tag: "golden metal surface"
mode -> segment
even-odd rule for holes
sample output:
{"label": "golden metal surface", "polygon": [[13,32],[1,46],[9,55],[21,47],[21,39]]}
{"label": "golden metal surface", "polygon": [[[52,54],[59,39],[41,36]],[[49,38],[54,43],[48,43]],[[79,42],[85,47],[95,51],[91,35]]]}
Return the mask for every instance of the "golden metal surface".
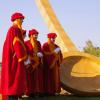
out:
{"label": "golden metal surface", "polygon": [[[66,58],[70,56],[71,56],[73,57],[71,58],[76,57],[76,60],[78,56],[81,57],[81,60],[77,62],[74,65],[72,64],[73,66],[72,72],[71,75],[77,77],[92,77],[98,75],[100,75],[100,59],[96,58],[96,57],[86,53],[80,52],[78,50],[74,44],[68,36],[67,34],[62,27],[57,18],[54,12],[54,11],[51,6],[48,0],[35,0],[38,7],[47,25],[50,32],[56,32],[58,36],[56,42],[61,48],[61,49],[63,53],[64,58]],[[71,59],[68,63],[72,63],[74,62],[71,62]]]}
{"label": "golden metal surface", "polygon": [[56,32],[58,36],[56,40],[56,42],[61,48],[62,52],[75,51],[77,51],[78,50],[74,44],[68,36],[67,34],[62,27],[57,18],[51,6],[50,5],[49,1],[47,0],[35,0],[38,7],[47,25],[50,32]]}

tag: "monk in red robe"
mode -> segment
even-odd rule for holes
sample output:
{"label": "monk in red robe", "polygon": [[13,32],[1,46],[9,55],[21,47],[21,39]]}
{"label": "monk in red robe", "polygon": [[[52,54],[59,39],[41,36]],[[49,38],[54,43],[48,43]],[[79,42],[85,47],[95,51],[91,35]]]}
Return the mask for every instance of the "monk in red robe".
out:
{"label": "monk in red robe", "polygon": [[[22,36],[23,37],[23,40],[25,44],[25,38],[26,38],[26,30],[23,29],[21,30]],[[26,84],[26,91],[24,92],[23,95],[21,95],[18,97],[19,98],[19,100],[23,98],[23,95],[25,95],[25,93],[27,91],[27,84]],[[27,67],[29,67],[29,66],[26,66],[26,70],[27,70]],[[26,76],[27,77],[27,76]],[[26,80],[27,80],[27,79]],[[27,83],[27,82],[26,82]]]}
{"label": "monk in red robe", "polygon": [[36,29],[31,29],[33,30],[29,30],[29,39],[30,40],[26,41],[26,46],[29,58],[30,58],[31,63],[31,67],[29,68],[28,68],[27,72],[28,72],[27,76],[28,80],[28,89],[27,93],[28,95],[33,97],[33,96],[38,94],[40,95],[44,92],[43,81],[44,81],[43,78],[43,68],[42,64],[43,58],[42,60],[43,55],[41,49],[41,45],[39,41],[37,39],[39,33],[38,32]]}
{"label": "monk in red robe", "polygon": [[9,29],[7,33],[7,35],[4,43],[2,57],[2,62],[1,79],[1,85],[0,87],[1,91],[0,91],[2,95],[2,100],[18,100],[18,96],[22,95],[25,92],[26,88],[27,81],[26,80],[26,72],[25,65],[26,65],[30,64],[30,60],[28,59],[26,50],[24,42],[22,36],[22,24],[24,17],[21,13],[17,12],[15,13],[11,16],[11,20],[13,23],[13,24]]}
{"label": "monk in red robe", "polygon": [[48,36],[48,42],[44,43],[42,49],[43,49],[44,57],[44,67],[45,71],[44,69],[45,84],[45,92],[49,95],[54,95],[60,93],[61,89],[60,78],[60,65],[62,61],[62,54],[60,49],[58,45],[55,44],[55,38],[57,37],[56,33],[49,33]]}
{"label": "monk in red robe", "polygon": [[24,40],[26,36],[26,30],[22,29],[22,36]]}

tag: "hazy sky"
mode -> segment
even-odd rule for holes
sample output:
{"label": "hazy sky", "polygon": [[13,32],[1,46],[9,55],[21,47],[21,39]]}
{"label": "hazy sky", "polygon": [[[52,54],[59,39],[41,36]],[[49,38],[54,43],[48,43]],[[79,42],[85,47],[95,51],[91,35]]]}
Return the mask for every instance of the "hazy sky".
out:
{"label": "hazy sky", "polygon": [[[78,48],[81,50],[85,46],[85,42],[88,40],[91,40],[95,46],[99,46],[100,47],[100,9],[100,0],[49,0],[60,22],[65,30],[76,46]],[[0,60],[1,62],[2,50],[3,44],[5,39],[8,28],[12,25],[10,18],[12,14],[13,13],[17,11],[22,12],[25,16],[26,17],[23,24],[23,28],[27,30],[34,28],[35,28],[40,32],[39,37],[39,39],[43,44],[45,40],[46,42],[46,35],[49,31],[48,32],[48,28],[44,22],[44,20],[41,15],[36,5],[34,0],[2,0],[0,3]],[[28,34],[28,31],[27,32]]]}

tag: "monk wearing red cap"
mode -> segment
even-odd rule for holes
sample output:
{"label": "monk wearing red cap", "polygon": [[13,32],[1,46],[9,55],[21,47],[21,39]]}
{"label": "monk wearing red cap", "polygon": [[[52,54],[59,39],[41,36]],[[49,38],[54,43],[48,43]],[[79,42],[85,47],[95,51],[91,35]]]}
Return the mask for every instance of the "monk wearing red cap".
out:
{"label": "monk wearing red cap", "polygon": [[35,29],[31,29],[33,30],[29,30],[29,39],[30,40],[26,41],[26,46],[30,60],[31,60],[31,66],[28,70],[28,76],[27,74],[28,78],[28,92],[27,90],[28,95],[32,97],[36,95],[40,95],[43,94],[44,90],[43,85],[43,70],[42,61],[43,55],[41,49],[41,45],[39,41],[37,40],[39,32],[38,34],[38,31]]}
{"label": "monk wearing red cap", "polygon": [[22,35],[22,24],[24,17],[21,13],[15,12],[17,13],[15,13],[11,16],[11,20],[13,23],[13,24],[9,29],[7,33],[7,35],[4,43],[2,57],[2,62],[1,79],[1,86],[0,86],[1,88],[2,100],[18,100],[18,96],[22,95],[25,91],[26,87],[26,72],[25,65],[26,65],[30,64],[30,60],[28,59],[26,50]]}
{"label": "monk wearing red cap", "polygon": [[43,49],[44,57],[44,67],[45,71],[44,76],[45,74],[44,78],[45,76],[45,91],[47,95],[55,95],[59,94],[61,90],[60,77],[60,71],[59,73],[60,69],[60,65],[62,61],[62,54],[60,49],[58,45],[55,44],[55,40],[57,36],[56,33],[49,33],[48,36],[48,42],[44,43],[42,49]]}

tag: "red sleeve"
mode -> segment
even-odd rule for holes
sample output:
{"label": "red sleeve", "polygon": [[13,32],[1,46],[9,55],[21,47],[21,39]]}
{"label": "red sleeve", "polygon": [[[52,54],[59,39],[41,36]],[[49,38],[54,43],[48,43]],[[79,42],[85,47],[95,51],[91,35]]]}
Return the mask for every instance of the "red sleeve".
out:
{"label": "red sleeve", "polygon": [[[60,65],[63,59],[63,56],[61,50],[58,54],[58,58],[59,57],[57,62],[58,64],[59,65]],[[57,47],[60,48],[58,45],[55,45],[56,49]]]}
{"label": "red sleeve", "polygon": [[50,65],[51,67],[54,62],[55,64],[55,59],[56,57],[54,53],[50,52],[49,47],[47,43],[45,43],[42,48],[42,49],[44,56],[44,64],[50,67]]}
{"label": "red sleeve", "polygon": [[13,41],[13,45],[15,52],[15,53],[17,57],[19,62],[26,59],[27,58],[27,54],[25,46],[23,39],[21,35],[21,31],[17,28],[14,28],[16,29],[12,29],[14,30],[12,31],[14,35]]}
{"label": "red sleeve", "polygon": [[42,44],[38,41],[37,40],[38,50],[40,52],[42,52],[41,45]]}

